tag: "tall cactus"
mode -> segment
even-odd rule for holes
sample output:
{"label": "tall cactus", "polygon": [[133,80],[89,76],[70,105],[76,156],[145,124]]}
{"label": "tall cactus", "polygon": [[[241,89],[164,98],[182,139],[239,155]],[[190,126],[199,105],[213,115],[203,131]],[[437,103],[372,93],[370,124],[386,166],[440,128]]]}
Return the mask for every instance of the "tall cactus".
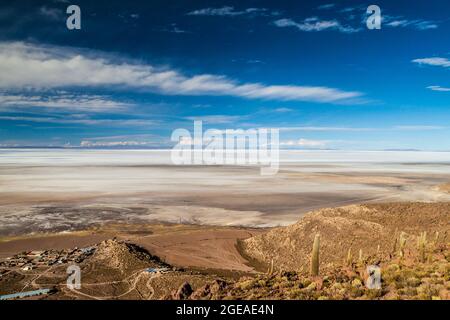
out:
{"label": "tall cactus", "polygon": [[426,258],[426,249],[427,239],[427,235],[426,231],[422,233],[421,233],[419,237],[418,238],[418,244],[417,242],[418,247],[420,260],[421,262],[425,262]]}
{"label": "tall cactus", "polygon": [[395,254],[397,246],[397,236],[396,238],[395,236],[392,250],[392,254]]}
{"label": "tall cactus", "polygon": [[311,263],[311,275],[314,276],[318,276],[319,274],[319,260],[320,240],[320,235],[318,234],[316,234],[314,238],[313,248],[312,252]]}
{"label": "tall cactus", "polygon": [[349,248],[347,253],[346,264],[349,266],[351,266],[353,262],[352,251],[351,253],[351,248]]}
{"label": "tall cactus", "polygon": [[404,250],[406,243],[406,233],[402,231],[400,235],[399,242],[399,254],[400,258],[403,258],[404,256]]}
{"label": "tall cactus", "polygon": [[358,262],[361,266],[363,263],[363,252],[361,248],[359,251]]}
{"label": "tall cactus", "polygon": [[269,275],[272,275],[274,270],[274,259],[272,258],[269,271]]}

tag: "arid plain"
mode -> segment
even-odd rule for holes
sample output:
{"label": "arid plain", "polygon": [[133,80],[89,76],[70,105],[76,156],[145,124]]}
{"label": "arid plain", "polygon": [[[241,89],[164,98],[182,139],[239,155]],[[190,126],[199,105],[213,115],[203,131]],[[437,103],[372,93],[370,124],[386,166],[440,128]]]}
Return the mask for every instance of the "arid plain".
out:
{"label": "arid plain", "polygon": [[[104,250],[129,250],[124,245],[103,241],[114,238],[137,246],[157,257],[154,264],[159,266],[159,260],[174,267],[175,272],[161,277],[148,279],[148,283],[161,281],[158,298],[166,298],[185,281],[189,281],[196,289],[219,277],[229,280],[266,270],[269,257],[261,258],[259,252],[263,245],[244,250],[240,245],[243,241],[264,235],[275,227],[293,225],[310,211],[345,206],[362,214],[358,221],[366,220],[364,207],[352,209],[352,204],[403,203],[393,210],[376,212],[379,225],[386,229],[385,254],[389,251],[391,237],[397,237],[396,231],[409,229],[412,237],[424,230],[447,235],[449,224],[447,216],[449,198],[448,185],[450,178],[450,153],[392,152],[291,151],[282,153],[279,174],[261,177],[259,168],[250,166],[175,166],[170,164],[170,151],[138,150],[2,150],[0,161],[0,260],[19,253],[34,250],[62,250],[92,246]],[[126,282],[124,276],[133,278],[133,285],[126,286],[117,298],[155,297],[154,290],[144,284],[138,290],[141,278],[139,269],[144,262],[137,263],[133,272],[123,271],[116,274],[115,266],[101,264],[109,275],[92,273],[101,260],[95,255],[85,266],[93,286],[99,278],[106,283]],[[6,293],[23,288],[39,288],[44,286],[22,271],[5,271],[9,276],[13,275],[17,281],[3,277],[1,292]],[[114,290],[107,286],[99,292],[75,292],[59,291],[55,298],[112,298],[105,293]],[[287,268],[306,262],[314,229],[327,222],[320,220],[305,238],[305,245],[300,244],[305,260],[279,262]],[[389,215],[395,215],[412,214],[410,226],[402,226],[397,218],[395,229],[386,220]],[[37,277],[62,283],[64,271],[56,277],[47,272],[52,268],[35,271]],[[373,251],[370,235],[353,228],[351,232],[364,233],[359,245],[367,252]],[[329,243],[341,243],[346,236],[339,232],[323,232]],[[347,247],[340,250],[339,259],[348,251]],[[326,250],[325,261],[334,261]],[[437,207],[423,205],[436,203]],[[338,246],[329,252],[337,252]]]}
{"label": "arid plain", "polygon": [[305,213],[315,209],[367,202],[420,201],[450,201],[450,196],[442,186],[450,180],[450,153],[394,152],[287,151],[281,154],[280,171],[274,176],[260,176],[258,167],[244,166],[175,166],[170,164],[170,151],[137,150],[104,151],[96,150],[2,150],[0,160],[0,237],[47,231],[72,231],[112,222],[154,222],[192,224],[219,226],[270,227],[293,224]]}

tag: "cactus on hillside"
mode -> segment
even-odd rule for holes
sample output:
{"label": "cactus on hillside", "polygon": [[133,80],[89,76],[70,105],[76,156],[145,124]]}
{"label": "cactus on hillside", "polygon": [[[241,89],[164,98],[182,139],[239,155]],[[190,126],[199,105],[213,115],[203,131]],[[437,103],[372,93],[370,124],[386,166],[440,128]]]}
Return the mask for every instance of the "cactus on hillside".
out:
{"label": "cactus on hillside", "polygon": [[400,235],[399,242],[399,254],[400,258],[403,258],[404,256],[404,250],[406,243],[406,233],[402,231]]}
{"label": "cactus on hillside", "polygon": [[269,271],[269,275],[272,275],[273,273],[274,265],[274,261],[272,257],[270,268]]}
{"label": "cactus on hillside", "polygon": [[351,260],[353,260],[351,250],[351,248],[349,248],[347,253],[346,264],[349,266],[351,266],[353,261]]}
{"label": "cactus on hillside", "polygon": [[395,236],[392,250],[392,254],[396,254],[395,253],[397,249],[396,250],[397,246],[397,239]]}
{"label": "cactus on hillside", "polygon": [[359,264],[363,264],[363,252],[361,248],[359,251],[359,255],[358,260]]}
{"label": "cactus on hillside", "polygon": [[316,234],[314,238],[313,248],[312,252],[311,261],[311,275],[314,276],[318,276],[319,274],[319,260],[320,240],[320,235],[318,234]]}
{"label": "cactus on hillside", "polygon": [[422,233],[421,233],[419,237],[418,238],[417,244],[419,252],[419,258],[421,262],[425,262],[426,260],[426,251],[427,239],[427,235],[426,231]]}

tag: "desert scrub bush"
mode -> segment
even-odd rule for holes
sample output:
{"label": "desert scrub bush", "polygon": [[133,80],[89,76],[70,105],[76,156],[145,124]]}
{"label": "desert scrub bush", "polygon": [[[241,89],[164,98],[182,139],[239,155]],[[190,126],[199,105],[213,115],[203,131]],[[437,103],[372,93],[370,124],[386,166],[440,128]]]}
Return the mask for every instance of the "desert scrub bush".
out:
{"label": "desert scrub bush", "polygon": [[397,273],[394,273],[390,278],[386,279],[386,283],[387,283],[393,286],[394,288],[399,289],[403,288],[406,284],[401,274]]}
{"label": "desert scrub bush", "polygon": [[303,287],[308,287],[312,282],[309,278],[305,278],[301,280],[301,283]]}
{"label": "desert scrub bush", "polygon": [[236,288],[244,291],[253,288],[255,285],[255,280],[253,279],[248,279],[250,280],[245,280],[241,281],[236,284]]}
{"label": "desert scrub bush", "polygon": [[301,290],[308,291],[313,291],[317,290],[317,284],[315,282],[311,282],[308,286]]}
{"label": "desert scrub bush", "polygon": [[381,289],[367,289],[365,293],[366,298],[370,299],[374,299],[382,297],[385,292]]}
{"label": "desert scrub bush", "polygon": [[389,264],[386,269],[386,271],[391,272],[396,272],[400,271],[400,266],[397,264],[391,263],[393,264]]}
{"label": "desert scrub bush", "polygon": [[334,283],[330,288],[331,291],[339,291],[343,289],[343,285],[340,283]]}
{"label": "desert scrub bush", "polygon": [[419,299],[430,299],[434,296],[439,296],[439,293],[443,286],[437,285],[433,285],[429,283],[424,283],[417,287],[417,292]]}
{"label": "desert scrub bush", "polygon": [[349,293],[350,297],[354,298],[358,298],[364,295],[364,290],[361,288],[357,287],[353,287],[351,288]]}
{"label": "desert scrub bush", "polygon": [[331,286],[334,282],[331,278],[330,276],[326,276],[322,278],[322,286],[325,288],[327,288]]}
{"label": "desert scrub bush", "polygon": [[303,296],[303,292],[302,289],[298,288],[294,288],[292,289],[287,291],[286,294],[290,299],[297,299],[302,296]]}
{"label": "desert scrub bush", "polygon": [[413,297],[417,295],[417,289],[412,287],[404,287],[406,288],[399,289],[398,292],[400,295],[409,297]]}
{"label": "desert scrub bush", "polygon": [[262,280],[258,280],[258,286],[263,287],[264,287],[268,284],[267,283],[265,280],[261,279]]}
{"label": "desert scrub bush", "polygon": [[283,281],[280,283],[280,287],[283,288],[290,288],[294,286],[295,286],[295,282],[291,281]]}
{"label": "desert scrub bush", "polygon": [[358,278],[356,278],[352,280],[351,285],[354,287],[359,287],[357,288],[363,287],[363,282]]}
{"label": "desert scrub bush", "polygon": [[411,287],[416,287],[420,285],[421,284],[421,280],[415,277],[410,277],[406,280],[406,284]]}

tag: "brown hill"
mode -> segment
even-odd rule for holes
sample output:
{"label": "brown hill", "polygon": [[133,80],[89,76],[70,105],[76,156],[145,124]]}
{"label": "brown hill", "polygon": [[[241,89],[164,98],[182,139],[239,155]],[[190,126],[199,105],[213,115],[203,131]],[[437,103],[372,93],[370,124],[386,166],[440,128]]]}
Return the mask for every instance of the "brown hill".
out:
{"label": "brown hill", "polygon": [[158,258],[153,256],[142,248],[133,244],[121,241],[113,240],[105,240],[98,245],[94,255],[95,260],[103,265],[120,271],[124,273],[133,270],[151,267],[157,267],[162,265]]}
{"label": "brown hill", "polygon": [[404,232],[407,240],[406,248],[415,246],[417,238],[421,232],[426,231],[429,237],[434,237],[436,232],[439,232],[438,236],[446,241],[450,230],[450,203],[394,203],[386,204],[355,205],[331,209],[324,209],[309,213],[298,222],[290,226],[273,229],[267,233],[250,238],[240,243],[241,248],[245,255],[262,263],[267,267],[273,262],[274,270],[308,270],[310,261],[311,250],[315,234],[319,233],[321,237],[320,244],[320,269],[331,267],[330,263],[342,263],[347,257],[349,248],[354,258],[358,257],[360,250],[364,257],[383,254],[388,255],[392,253],[400,232]]}

